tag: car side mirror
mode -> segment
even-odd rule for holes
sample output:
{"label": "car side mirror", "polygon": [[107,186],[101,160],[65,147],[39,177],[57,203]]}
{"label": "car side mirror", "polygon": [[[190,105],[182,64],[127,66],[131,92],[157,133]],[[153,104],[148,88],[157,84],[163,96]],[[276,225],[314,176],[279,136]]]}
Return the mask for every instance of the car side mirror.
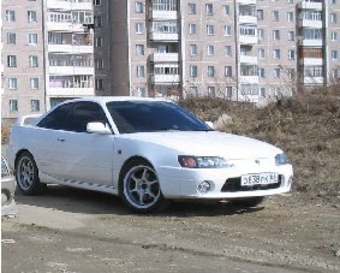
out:
{"label": "car side mirror", "polygon": [[108,126],[103,124],[104,123],[98,122],[91,122],[89,123],[88,123],[86,128],[87,132],[92,133],[101,134],[103,135],[112,134],[112,133]]}

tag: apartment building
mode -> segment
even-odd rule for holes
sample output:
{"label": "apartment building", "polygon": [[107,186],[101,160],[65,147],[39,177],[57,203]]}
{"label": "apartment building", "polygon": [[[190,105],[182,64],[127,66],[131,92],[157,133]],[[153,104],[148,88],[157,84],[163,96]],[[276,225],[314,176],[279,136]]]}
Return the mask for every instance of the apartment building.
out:
{"label": "apartment building", "polygon": [[95,95],[94,61],[93,20],[93,5],[92,0],[2,0],[2,27],[1,31],[2,39],[2,52],[1,56],[2,68],[2,108],[1,113],[3,118],[12,119],[24,114],[41,113],[63,100],[74,97]]}
{"label": "apartment building", "polygon": [[207,96],[259,103],[264,103],[282,96],[292,95],[294,91],[326,86],[340,80],[340,0],[127,0],[123,1],[95,0],[3,0],[2,5],[2,58],[3,70],[2,117],[16,117],[21,114],[44,111],[66,98],[96,95],[161,96],[185,97],[190,96]]}

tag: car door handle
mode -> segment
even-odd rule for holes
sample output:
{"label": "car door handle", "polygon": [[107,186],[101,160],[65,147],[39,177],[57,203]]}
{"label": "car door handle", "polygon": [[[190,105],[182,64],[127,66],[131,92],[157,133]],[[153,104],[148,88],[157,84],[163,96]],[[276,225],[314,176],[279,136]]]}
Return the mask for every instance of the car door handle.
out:
{"label": "car door handle", "polygon": [[65,142],[65,139],[63,138],[58,138],[57,140],[60,142]]}

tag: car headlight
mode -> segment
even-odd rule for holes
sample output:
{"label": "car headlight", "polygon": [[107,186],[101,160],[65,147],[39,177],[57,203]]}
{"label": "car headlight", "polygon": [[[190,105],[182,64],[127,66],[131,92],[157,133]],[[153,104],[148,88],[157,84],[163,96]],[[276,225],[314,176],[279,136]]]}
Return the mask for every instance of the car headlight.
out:
{"label": "car headlight", "polygon": [[284,165],[289,163],[289,160],[286,154],[284,153],[280,154],[277,154],[275,157],[275,163],[277,166],[282,165]]}
{"label": "car headlight", "polygon": [[223,168],[228,167],[228,165],[225,159],[221,157],[201,156],[178,156],[178,161],[181,166],[187,168]]}

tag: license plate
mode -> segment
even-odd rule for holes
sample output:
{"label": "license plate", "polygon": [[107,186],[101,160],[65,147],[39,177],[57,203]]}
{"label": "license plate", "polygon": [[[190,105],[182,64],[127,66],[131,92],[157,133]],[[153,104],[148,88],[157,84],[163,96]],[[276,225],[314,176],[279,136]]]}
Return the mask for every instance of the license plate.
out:
{"label": "license plate", "polygon": [[260,173],[258,174],[252,174],[242,175],[241,178],[241,186],[247,186],[260,185],[264,185],[278,183],[278,174],[276,173]]}

